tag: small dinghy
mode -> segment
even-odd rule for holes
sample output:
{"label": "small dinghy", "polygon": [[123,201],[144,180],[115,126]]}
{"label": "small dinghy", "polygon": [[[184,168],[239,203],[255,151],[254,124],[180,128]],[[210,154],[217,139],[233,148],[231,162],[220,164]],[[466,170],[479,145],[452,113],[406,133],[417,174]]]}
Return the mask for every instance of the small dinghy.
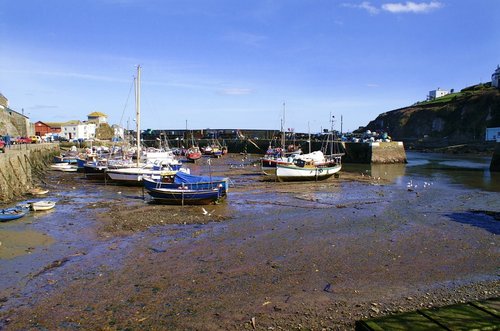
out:
{"label": "small dinghy", "polygon": [[28,193],[32,195],[44,195],[48,193],[49,191],[50,190],[39,188],[34,188],[28,191]]}
{"label": "small dinghy", "polygon": [[2,209],[0,212],[0,222],[10,221],[13,220],[18,219],[26,215],[26,212],[21,209],[15,208],[8,208],[6,209]]}
{"label": "small dinghy", "polygon": [[51,201],[40,201],[36,202],[33,202],[29,203],[31,210],[36,211],[42,211],[49,210],[55,207],[55,202]]}
{"label": "small dinghy", "polygon": [[75,165],[73,165],[66,163],[57,163],[50,166],[51,169],[56,171],[71,172],[76,172],[78,169],[79,168]]}

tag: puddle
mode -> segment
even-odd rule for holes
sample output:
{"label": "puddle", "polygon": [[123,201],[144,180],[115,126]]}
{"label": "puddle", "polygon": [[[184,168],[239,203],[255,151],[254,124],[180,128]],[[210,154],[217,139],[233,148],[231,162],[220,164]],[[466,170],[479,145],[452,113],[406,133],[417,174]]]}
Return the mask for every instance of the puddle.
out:
{"label": "puddle", "polygon": [[42,246],[49,246],[56,241],[51,237],[45,234],[33,231],[8,231],[2,230],[0,233],[0,259],[10,259],[27,254],[29,254],[36,250]]}

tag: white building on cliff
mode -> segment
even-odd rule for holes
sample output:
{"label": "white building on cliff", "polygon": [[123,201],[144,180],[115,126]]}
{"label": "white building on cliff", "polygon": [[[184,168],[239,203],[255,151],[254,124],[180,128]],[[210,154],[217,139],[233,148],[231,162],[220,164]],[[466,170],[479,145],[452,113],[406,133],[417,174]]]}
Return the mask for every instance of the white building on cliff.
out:
{"label": "white building on cliff", "polygon": [[428,100],[433,100],[441,97],[446,95],[450,93],[450,91],[446,90],[441,90],[443,89],[439,88],[436,90],[429,91]]}
{"label": "white building on cliff", "polygon": [[497,67],[495,71],[492,75],[492,86],[497,87],[495,88],[500,88],[500,66],[497,65]]}

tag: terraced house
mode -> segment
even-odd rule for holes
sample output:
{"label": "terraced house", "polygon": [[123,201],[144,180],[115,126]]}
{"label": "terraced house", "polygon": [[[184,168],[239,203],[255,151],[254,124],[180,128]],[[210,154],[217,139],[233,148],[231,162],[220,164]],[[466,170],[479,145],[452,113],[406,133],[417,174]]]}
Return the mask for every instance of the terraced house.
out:
{"label": "terraced house", "polygon": [[24,136],[22,137],[33,135],[34,130],[32,125],[28,117],[24,115],[23,111],[20,113],[14,110],[9,108],[9,104],[8,100],[4,95],[0,93],[0,135],[4,135],[8,133],[11,136]]}

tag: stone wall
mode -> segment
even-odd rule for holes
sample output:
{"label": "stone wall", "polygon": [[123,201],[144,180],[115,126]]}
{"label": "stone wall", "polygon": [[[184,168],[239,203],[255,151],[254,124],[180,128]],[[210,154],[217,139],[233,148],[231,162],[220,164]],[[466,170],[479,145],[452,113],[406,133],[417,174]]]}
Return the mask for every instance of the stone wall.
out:
{"label": "stone wall", "polygon": [[32,188],[41,180],[43,180],[44,174],[48,166],[52,161],[54,155],[60,154],[59,148],[59,144],[25,144],[23,145],[16,145],[6,149],[6,153],[0,153],[0,202],[7,202],[23,196],[28,190]]}
{"label": "stone wall", "polygon": [[495,172],[500,172],[500,143],[496,143],[496,147],[494,152],[492,158],[490,165],[490,171]]}
{"label": "stone wall", "polygon": [[370,143],[372,150],[372,155],[370,163],[379,164],[402,163],[407,163],[406,153],[402,142],[376,142]]}
{"label": "stone wall", "polygon": [[[343,163],[383,164],[402,163],[407,163],[406,153],[402,142],[381,142],[365,143],[343,142],[338,144],[339,150],[334,152],[344,153],[342,160]],[[269,140],[253,140],[252,142],[246,141],[228,141],[227,145],[230,153],[238,153],[243,152],[259,154],[264,154],[269,146]],[[308,143],[304,141],[295,142],[300,145],[304,153],[308,153]],[[322,142],[313,142],[311,147],[313,151],[322,149]],[[210,142],[201,141],[199,146],[204,146]]]}
{"label": "stone wall", "polygon": [[24,136],[28,136],[32,134],[31,125],[28,118],[21,114],[8,108],[0,108],[0,135],[4,135],[8,133],[11,137]]}
{"label": "stone wall", "polygon": [[406,153],[402,142],[383,142],[361,143],[342,142],[343,147],[344,145],[345,155],[343,158],[343,163],[354,163],[377,164],[407,163]]}

